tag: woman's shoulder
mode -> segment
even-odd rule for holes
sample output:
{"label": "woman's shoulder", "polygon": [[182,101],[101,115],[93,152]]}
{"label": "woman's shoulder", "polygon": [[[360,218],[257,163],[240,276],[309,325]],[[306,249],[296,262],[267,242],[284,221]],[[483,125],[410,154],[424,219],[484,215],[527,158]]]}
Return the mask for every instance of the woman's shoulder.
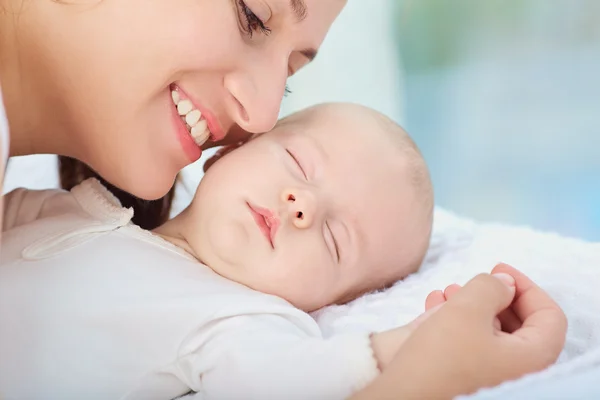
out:
{"label": "woman's shoulder", "polygon": [[21,188],[16,189],[5,196],[5,207],[3,229],[3,243],[2,256],[3,262],[17,261],[23,259],[34,260],[43,259],[77,246],[94,236],[93,234],[110,232],[129,224],[133,214],[132,210],[124,209],[100,183],[94,180],[86,180],[69,191],[58,189],[36,190]]}
{"label": "woman's shoulder", "polygon": [[100,182],[93,178],[87,180],[76,186],[70,191],[59,189],[36,190],[24,188],[18,188],[10,192],[4,197],[5,205],[3,230],[5,231],[40,220],[52,218],[66,218],[78,216],[88,221],[103,224],[114,224],[122,226],[128,223],[133,215],[133,210],[122,207],[120,203]]}

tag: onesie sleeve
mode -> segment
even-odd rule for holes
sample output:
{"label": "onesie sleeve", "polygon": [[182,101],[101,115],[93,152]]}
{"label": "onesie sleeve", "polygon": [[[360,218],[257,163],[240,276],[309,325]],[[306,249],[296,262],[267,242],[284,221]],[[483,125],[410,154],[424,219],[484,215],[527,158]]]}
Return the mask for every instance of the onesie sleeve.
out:
{"label": "onesie sleeve", "polygon": [[365,334],[352,334],[336,336],[327,339],[311,334],[286,318],[278,315],[253,315],[234,317],[215,323],[197,349],[180,361],[179,370],[187,384],[197,393],[193,398],[210,400],[227,399],[262,400],[268,399],[305,400],[340,400],[345,399],[371,382],[378,374],[377,364],[371,348],[369,336]]}

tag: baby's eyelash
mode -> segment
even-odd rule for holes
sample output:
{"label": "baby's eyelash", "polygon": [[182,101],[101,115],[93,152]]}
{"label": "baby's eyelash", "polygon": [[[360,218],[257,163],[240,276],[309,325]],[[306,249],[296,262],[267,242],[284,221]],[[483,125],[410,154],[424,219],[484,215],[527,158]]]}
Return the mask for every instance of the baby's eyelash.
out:
{"label": "baby's eyelash", "polygon": [[297,166],[300,171],[305,179],[308,180],[308,178],[304,169],[296,157],[290,150],[286,149],[286,151],[288,154],[292,159]]}
{"label": "baby's eyelash", "polygon": [[328,223],[326,223],[327,229],[328,229],[330,234],[333,241],[335,252],[336,261],[339,263],[340,261],[340,256],[339,247],[332,230]]}

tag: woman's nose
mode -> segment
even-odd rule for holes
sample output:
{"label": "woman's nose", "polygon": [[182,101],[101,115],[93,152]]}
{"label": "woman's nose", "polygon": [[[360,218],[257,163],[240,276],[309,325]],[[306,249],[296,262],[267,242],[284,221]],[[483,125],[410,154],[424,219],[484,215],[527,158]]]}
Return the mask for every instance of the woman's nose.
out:
{"label": "woman's nose", "polygon": [[275,61],[271,56],[270,61],[258,60],[254,63],[248,62],[244,63],[244,67],[226,76],[224,84],[226,89],[232,96],[232,102],[231,106],[234,122],[247,132],[254,133],[260,133],[270,131],[274,126],[278,119],[288,74],[288,60]]}
{"label": "woman's nose", "polygon": [[290,188],[283,191],[281,197],[281,201],[284,202],[286,211],[289,219],[294,226],[299,229],[306,229],[311,227],[314,222],[316,214],[316,200],[310,191]]}

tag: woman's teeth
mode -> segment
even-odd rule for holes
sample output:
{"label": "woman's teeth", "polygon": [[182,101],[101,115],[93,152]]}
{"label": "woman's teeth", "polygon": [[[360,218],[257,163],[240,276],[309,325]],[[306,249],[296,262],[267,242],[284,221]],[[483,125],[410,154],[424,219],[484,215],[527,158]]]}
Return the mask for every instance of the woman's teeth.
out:
{"label": "woman's teeth", "polygon": [[207,125],[206,120],[202,119],[202,115],[199,110],[195,109],[191,101],[186,99],[182,100],[179,94],[175,89],[171,93],[173,102],[175,105],[179,114],[186,125],[191,136],[198,146],[202,146],[210,137],[210,132]]}

